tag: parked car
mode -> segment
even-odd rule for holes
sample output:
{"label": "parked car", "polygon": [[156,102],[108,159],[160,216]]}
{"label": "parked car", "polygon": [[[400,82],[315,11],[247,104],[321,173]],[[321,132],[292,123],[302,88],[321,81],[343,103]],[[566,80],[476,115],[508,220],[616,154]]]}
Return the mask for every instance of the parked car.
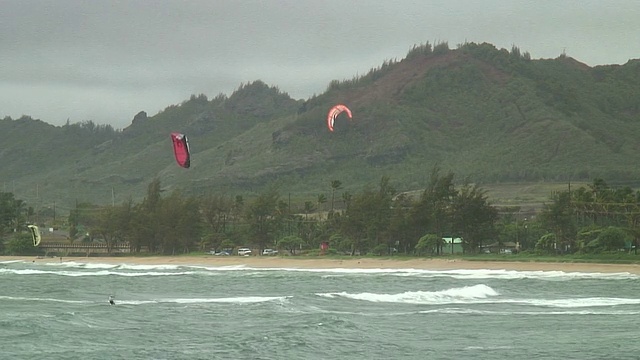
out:
{"label": "parked car", "polygon": [[251,254],[251,250],[248,248],[241,248],[239,249],[238,250],[238,256],[250,256]]}
{"label": "parked car", "polygon": [[274,249],[264,249],[262,253],[262,255],[268,256],[273,255],[277,255],[278,253],[278,251]]}
{"label": "parked car", "polygon": [[227,256],[231,254],[228,251],[224,250],[217,252],[215,250],[211,250],[210,252],[209,250],[209,254],[217,256]]}

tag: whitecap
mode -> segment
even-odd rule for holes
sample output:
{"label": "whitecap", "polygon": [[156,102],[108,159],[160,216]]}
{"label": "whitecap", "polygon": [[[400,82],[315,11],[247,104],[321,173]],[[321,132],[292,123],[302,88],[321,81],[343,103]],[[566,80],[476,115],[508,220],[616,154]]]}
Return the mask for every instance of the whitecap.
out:
{"label": "whitecap", "polygon": [[220,303],[244,304],[277,301],[284,301],[290,297],[284,296],[273,297],[251,296],[247,296],[243,297],[236,297],[214,298],[170,298],[146,300],[121,300],[116,303],[119,304],[138,305],[151,304],[167,303],[186,304]]}
{"label": "whitecap", "polygon": [[333,293],[318,293],[315,295],[331,298],[337,297],[374,302],[400,303],[413,304],[436,304],[459,303],[465,303],[500,295],[496,291],[489,286],[482,284],[477,285],[460,287],[436,291],[410,291],[394,294],[384,294],[364,292],[362,293],[349,293],[345,292]]}

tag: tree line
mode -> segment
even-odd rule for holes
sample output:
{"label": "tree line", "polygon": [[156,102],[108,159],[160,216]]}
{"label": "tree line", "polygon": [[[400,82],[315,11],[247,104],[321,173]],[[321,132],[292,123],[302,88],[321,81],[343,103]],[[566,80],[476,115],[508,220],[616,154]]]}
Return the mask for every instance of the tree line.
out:
{"label": "tree line", "polygon": [[[106,206],[78,204],[68,217],[69,236],[72,241],[104,242],[110,251],[116,244],[129,244],[132,253],[146,252],[171,255],[200,251],[230,249],[247,246],[255,249],[276,248],[295,254],[301,251],[318,252],[322,243],[329,243],[328,253],[385,255],[394,253],[424,255],[442,254],[445,246],[444,237],[460,238],[463,251],[468,254],[480,253],[490,245],[499,248],[505,244],[516,244],[515,251],[541,254],[594,253],[632,249],[640,235],[637,226],[640,215],[640,193],[627,188],[615,189],[599,178],[589,187],[554,193],[541,212],[527,218],[519,215],[519,208],[502,209],[490,204],[485,190],[467,182],[456,185],[453,172],[442,173],[437,167],[432,170],[427,187],[414,195],[396,192],[389,177],[382,177],[376,187],[366,188],[359,193],[340,192],[343,184],[338,180],[332,180],[330,200],[324,194],[293,209],[281,196],[277,187],[270,187],[249,202],[240,196],[213,194],[198,197],[184,195],[177,191],[163,198],[160,179],[155,179],[149,184],[145,198],[138,204],[130,200],[118,205]],[[29,250],[26,226],[29,210],[9,193],[0,193],[0,237],[4,252],[14,253]],[[317,212],[318,208],[330,201],[329,212]],[[336,195],[341,197],[343,206],[334,209]]]}

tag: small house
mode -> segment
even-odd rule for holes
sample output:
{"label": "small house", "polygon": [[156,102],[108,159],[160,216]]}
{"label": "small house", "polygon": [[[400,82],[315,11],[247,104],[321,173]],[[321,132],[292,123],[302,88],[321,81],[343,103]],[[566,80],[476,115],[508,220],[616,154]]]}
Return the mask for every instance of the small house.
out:
{"label": "small house", "polygon": [[452,238],[454,237],[444,237],[443,239],[444,245],[442,249],[442,254],[463,254],[462,240],[460,237]]}

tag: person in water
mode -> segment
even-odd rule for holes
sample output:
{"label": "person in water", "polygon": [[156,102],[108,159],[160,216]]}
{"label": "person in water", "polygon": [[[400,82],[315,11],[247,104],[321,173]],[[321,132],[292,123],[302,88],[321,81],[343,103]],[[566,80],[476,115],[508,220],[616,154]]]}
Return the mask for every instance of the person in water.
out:
{"label": "person in water", "polygon": [[109,296],[109,301],[110,305],[115,305],[114,296],[112,295]]}

